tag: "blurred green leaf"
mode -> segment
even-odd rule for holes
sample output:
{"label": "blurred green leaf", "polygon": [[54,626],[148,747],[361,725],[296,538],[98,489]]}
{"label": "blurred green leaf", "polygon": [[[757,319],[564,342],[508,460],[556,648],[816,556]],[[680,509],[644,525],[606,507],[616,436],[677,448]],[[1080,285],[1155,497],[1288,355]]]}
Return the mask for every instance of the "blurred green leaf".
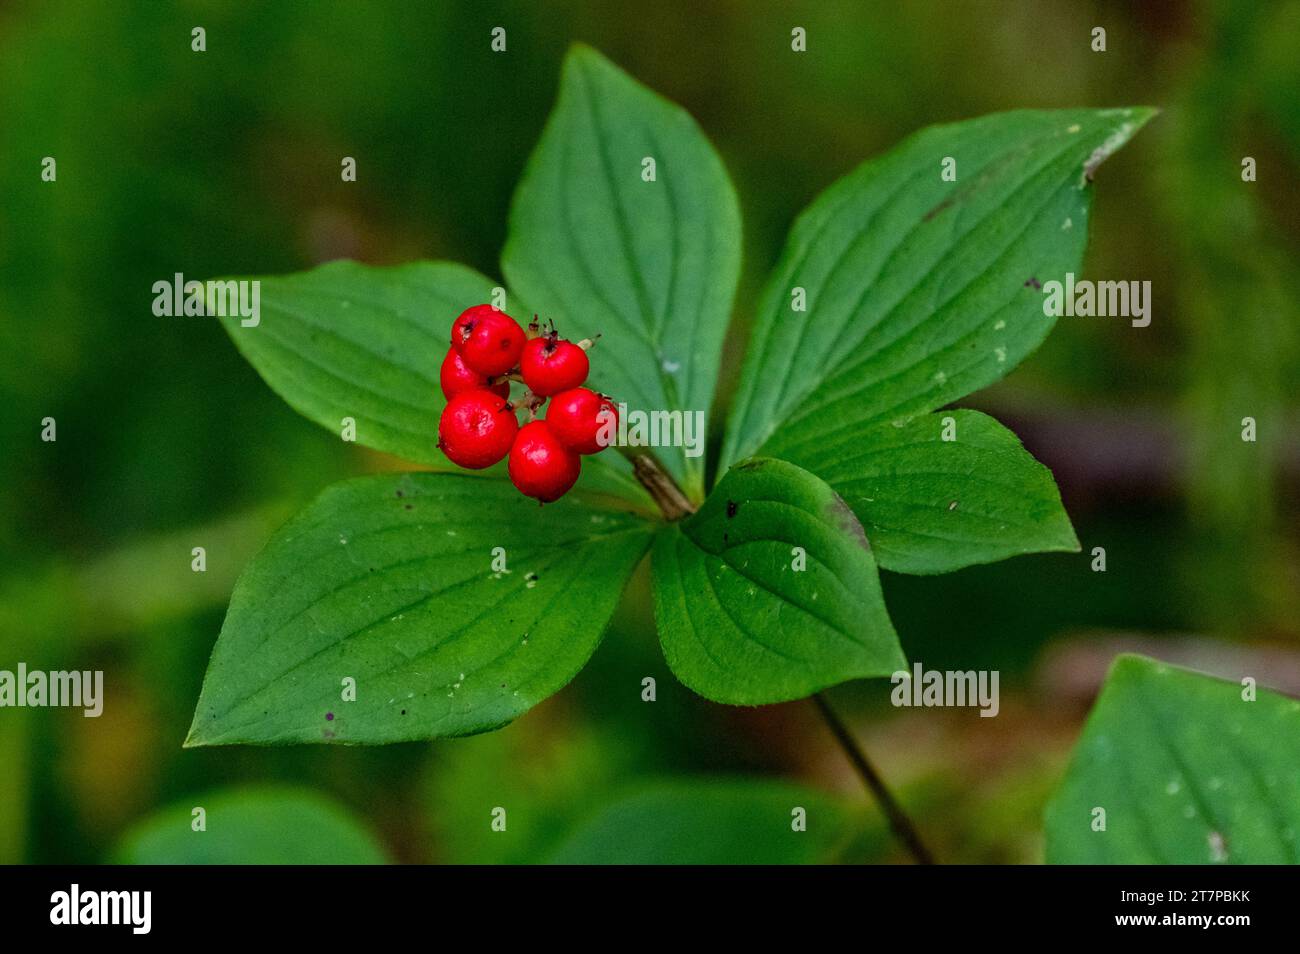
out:
{"label": "blurred green leaf", "polygon": [[886,675],[908,666],[883,603],[874,559],[860,525],[844,502],[820,479],[783,460],[756,459],[737,465],[724,476],[698,513],[661,531],[653,556],[655,613],[665,657],[678,678],[697,693],[717,702],[755,705],[798,699],[828,686],[854,678]]}
{"label": "blurred green leaf", "polygon": [[0,864],[7,865],[21,864],[25,857],[29,818],[28,792],[32,782],[32,765],[34,752],[31,710],[17,709],[6,713],[0,724],[0,763],[6,767],[0,775]]}
{"label": "blurred green leaf", "polygon": [[[576,45],[565,61],[558,102],[515,195],[501,267],[514,289],[573,338],[604,333],[592,364],[592,383],[635,409],[709,413],[740,263],[740,220],[736,196],[720,160],[689,114],[638,83],[592,49]],[[703,496],[703,459],[667,452],[665,464],[695,500]],[[655,181],[643,180],[644,159],[655,160]]]}
{"label": "blurred green leaf", "polygon": [[[127,833],[117,847],[113,861],[120,864],[167,865],[192,864],[352,864],[384,864],[389,860],[382,845],[348,810],[311,790],[252,787],[215,793],[162,810]],[[205,830],[193,831],[195,807],[205,809]]]}
{"label": "blurred green leaf", "polygon": [[[617,782],[645,773],[653,760],[646,735],[629,733],[626,726],[592,719],[586,705],[579,707],[551,707],[515,724],[508,732],[486,733],[438,748],[427,773],[428,824],[432,830],[433,853],[440,864],[531,864],[552,851],[574,825],[608,802]],[[505,830],[494,830],[491,808],[503,807],[508,817]]]}
{"label": "blurred green leaf", "polygon": [[[908,573],[944,573],[975,563],[992,562],[1022,553],[1080,549],[1050,471],[1026,452],[1017,437],[991,417],[967,409],[918,416],[898,427],[873,428],[840,453],[826,453],[816,472],[837,490],[861,520],[879,564]],[[951,418],[952,440],[944,440],[947,419]]]}
{"label": "blurred green leaf", "polygon": [[446,460],[436,447],[439,415],[444,403],[439,384],[439,368],[449,346],[451,323],[464,308],[489,301],[494,283],[465,266],[444,262],[418,262],[395,267],[374,267],[338,260],[306,272],[260,279],[260,323],[244,327],[238,315],[221,320],[244,356],[275,391],[302,414],[339,436],[345,416],[355,419],[357,443],[412,461],[446,466]]}
{"label": "blurred green leaf", "polygon": [[[756,779],[663,782],[613,803],[580,826],[547,861],[557,864],[808,864],[833,862],[864,827],[864,816],[831,797],[799,785]],[[795,831],[795,809],[805,812],[806,830]]]}
{"label": "blurred green leaf", "polygon": [[[1300,863],[1300,702],[1263,689],[1253,701],[1243,698],[1245,687],[1131,654],[1118,657],[1088,720],[1065,779],[1046,812],[1047,862],[1071,864],[1253,864]],[[1096,809],[1105,810],[1105,831],[1093,830]]]}
{"label": "blurred green leaf", "polygon": [[[1091,172],[1153,115],[1150,109],[1016,111],[923,130],[881,158],[869,161],[831,187],[800,217],[762,297],[723,450],[721,466],[755,453],[784,458],[818,473],[857,447],[869,429],[909,420],[998,380],[1039,345],[1056,320],[1043,314],[1041,284],[1080,269],[1087,231]],[[887,549],[880,554],[882,567],[906,570],[908,562],[963,565],[949,540],[936,539],[932,545],[948,552],[932,557],[915,553],[923,538],[916,536],[911,558],[896,568]],[[955,160],[956,182],[941,178],[944,160]]]}
{"label": "blurred green leaf", "polygon": [[[311,742],[381,743],[468,734],[501,727],[567,684],[591,656],[618,601],[623,585],[649,545],[650,525],[606,499],[577,491],[542,509],[503,480],[454,474],[405,474],[359,478],[334,485],[279,531],[239,580],[209,667],[186,745]],[[340,701],[344,677],[356,679],[356,701]],[[504,548],[506,571],[493,570],[494,548]]]}

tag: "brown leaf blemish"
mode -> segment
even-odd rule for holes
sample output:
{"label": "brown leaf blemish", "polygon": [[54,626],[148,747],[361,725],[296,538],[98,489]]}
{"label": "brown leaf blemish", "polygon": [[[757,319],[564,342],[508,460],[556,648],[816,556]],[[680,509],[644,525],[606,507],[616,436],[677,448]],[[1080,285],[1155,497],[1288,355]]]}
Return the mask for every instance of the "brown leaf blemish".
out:
{"label": "brown leaf blemish", "polygon": [[826,511],[827,515],[834,524],[854,539],[863,549],[870,551],[871,547],[864,530],[857,517],[849,506],[837,493],[833,493],[831,502]]}

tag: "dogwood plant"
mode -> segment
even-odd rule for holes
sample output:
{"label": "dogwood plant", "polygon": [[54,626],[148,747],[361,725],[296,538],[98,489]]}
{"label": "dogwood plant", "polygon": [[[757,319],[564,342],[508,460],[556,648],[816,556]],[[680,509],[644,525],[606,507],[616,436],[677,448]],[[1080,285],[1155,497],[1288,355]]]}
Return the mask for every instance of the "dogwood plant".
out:
{"label": "dogwood plant", "polygon": [[585,335],[602,333],[590,387],[644,411],[709,413],[742,257],[739,203],[720,159],[689,115],[633,80],[590,48],[568,54],[554,111],[513,198],[500,282],[448,261],[375,268],[343,260],[298,274],[261,279],[262,321],[252,328],[225,322],[236,345],[273,389],[308,418],[336,432],[349,418],[359,443],[428,469],[349,479],[330,486],[274,536],[238,581],[205,680],[186,745],[323,742],[382,743],[476,733],[506,725],[567,684],[591,657],[634,569],[650,553],[655,617],[667,665],[686,686],[716,702],[753,705],[797,699],[846,680],[889,675],[907,665],[882,597],[877,569],[932,575],[1023,553],[1079,548],[1050,473],[993,417],[945,406],[1003,377],[1042,342],[1056,320],[1042,309],[1041,283],[1081,270],[1094,170],[1153,114],[1142,108],[1016,111],[922,130],[832,185],[800,216],[756,306],[745,364],[714,465],[680,447],[636,447],[585,458],[576,488],[544,508],[516,492],[499,468],[459,472],[437,448],[449,324],[468,307],[502,300],[510,313],[548,318]]}

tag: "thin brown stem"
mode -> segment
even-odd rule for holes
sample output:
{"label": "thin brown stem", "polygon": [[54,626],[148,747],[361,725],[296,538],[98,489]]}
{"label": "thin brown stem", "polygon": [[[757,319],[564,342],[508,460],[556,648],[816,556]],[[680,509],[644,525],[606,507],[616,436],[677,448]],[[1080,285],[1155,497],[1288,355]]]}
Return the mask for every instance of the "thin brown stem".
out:
{"label": "thin brown stem", "polygon": [[695,512],[696,508],[669,473],[652,453],[640,448],[620,447],[619,451],[632,462],[635,476],[658,505],[666,520],[675,521]]}
{"label": "thin brown stem", "polygon": [[814,693],[812,698],[823,718],[851,763],[879,804],[893,832],[905,846],[916,862],[923,865],[935,865],[935,859],[923,843],[913,823],[894,798],[858,743],[821,693]]}

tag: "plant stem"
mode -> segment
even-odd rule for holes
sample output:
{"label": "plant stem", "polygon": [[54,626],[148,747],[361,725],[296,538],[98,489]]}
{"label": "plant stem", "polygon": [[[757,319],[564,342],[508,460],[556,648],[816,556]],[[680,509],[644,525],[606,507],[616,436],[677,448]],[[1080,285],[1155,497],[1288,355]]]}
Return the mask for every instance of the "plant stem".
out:
{"label": "plant stem", "polygon": [[935,864],[935,859],[922,842],[914,825],[896,801],[858,743],[835,712],[821,692],[813,694],[812,698],[841,748],[879,804],[893,832],[905,846],[918,864],[927,865]]}
{"label": "plant stem", "polygon": [[646,489],[659,507],[665,519],[671,522],[695,512],[696,508],[669,473],[652,453],[638,448],[619,447],[620,452],[632,462],[636,478]]}

